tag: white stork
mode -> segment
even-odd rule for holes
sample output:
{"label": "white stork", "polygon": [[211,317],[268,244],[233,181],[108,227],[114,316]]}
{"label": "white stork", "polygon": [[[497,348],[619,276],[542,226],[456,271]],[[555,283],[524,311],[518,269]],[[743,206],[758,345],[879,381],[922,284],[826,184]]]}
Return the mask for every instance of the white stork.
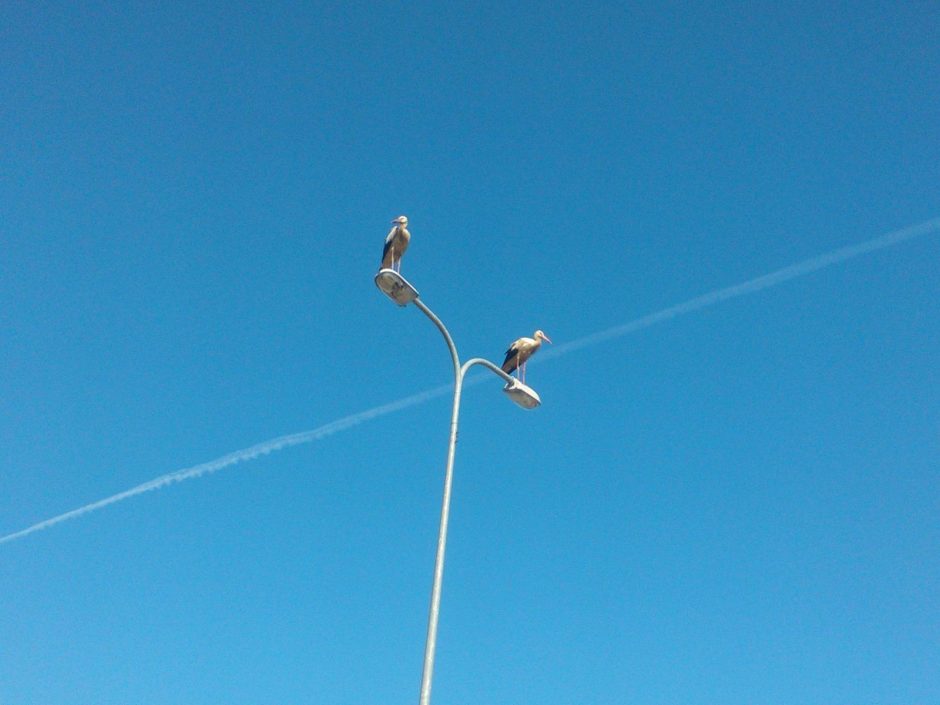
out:
{"label": "white stork", "polygon": [[502,366],[503,371],[510,373],[515,370],[521,382],[525,384],[525,374],[526,362],[540,348],[542,340],[553,343],[542,330],[536,330],[532,338],[522,337],[513,342],[506,352],[506,356]]}
{"label": "white stork", "polygon": [[392,227],[385,240],[381,264],[381,268],[392,268],[395,272],[400,272],[400,262],[410,242],[410,234],[407,228],[408,221],[407,217],[402,215],[392,221]]}

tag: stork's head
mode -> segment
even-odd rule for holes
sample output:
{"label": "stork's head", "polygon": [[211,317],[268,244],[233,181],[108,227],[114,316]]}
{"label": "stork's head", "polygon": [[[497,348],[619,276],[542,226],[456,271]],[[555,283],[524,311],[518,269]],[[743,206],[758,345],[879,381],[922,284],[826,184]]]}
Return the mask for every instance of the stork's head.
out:
{"label": "stork's head", "polygon": [[391,221],[393,224],[398,225],[402,227],[406,227],[408,223],[408,219],[406,216],[402,215]]}
{"label": "stork's head", "polygon": [[551,344],[552,342],[546,334],[540,330],[536,330],[533,337],[537,340],[543,340]]}

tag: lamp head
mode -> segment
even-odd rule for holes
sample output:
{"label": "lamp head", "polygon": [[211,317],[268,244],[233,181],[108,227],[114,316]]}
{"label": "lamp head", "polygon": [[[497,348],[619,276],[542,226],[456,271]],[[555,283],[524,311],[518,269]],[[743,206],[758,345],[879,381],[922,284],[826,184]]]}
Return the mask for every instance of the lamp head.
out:
{"label": "lamp head", "polygon": [[524,409],[533,409],[537,407],[541,404],[541,400],[538,394],[530,387],[514,379],[506,384],[503,390],[512,401]]}

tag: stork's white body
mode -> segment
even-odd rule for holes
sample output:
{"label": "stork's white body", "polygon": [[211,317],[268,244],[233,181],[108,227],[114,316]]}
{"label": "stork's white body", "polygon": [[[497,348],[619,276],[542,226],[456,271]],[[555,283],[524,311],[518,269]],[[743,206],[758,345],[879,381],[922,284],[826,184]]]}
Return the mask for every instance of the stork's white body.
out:
{"label": "stork's white body", "polygon": [[386,237],[382,257],[381,268],[390,268],[397,272],[400,271],[400,262],[410,242],[410,233],[407,228],[408,220],[406,216],[400,216],[392,221],[393,226]]}

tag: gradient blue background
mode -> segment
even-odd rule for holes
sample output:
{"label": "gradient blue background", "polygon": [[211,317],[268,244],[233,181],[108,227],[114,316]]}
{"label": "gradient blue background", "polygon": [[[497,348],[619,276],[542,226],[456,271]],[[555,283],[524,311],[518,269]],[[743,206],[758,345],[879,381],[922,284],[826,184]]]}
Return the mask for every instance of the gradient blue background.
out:
{"label": "gradient blue background", "polygon": [[[417,311],[393,307],[371,283],[390,218],[407,213],[413,237],[403,270],[450,328],[463,355],[499,358],[509,341],[540,327],[561,344],[707,292],[940,214],[940,7],[934,2],[676,4],[194,4],[13,2],[0,8],[0,532],[5,534],[159,476],[279,435],[307,429],[448,381],[448,359],[439,335]],[[434,703],[897,703],[940,703],[940,372],[940,237],[929,236],[528,369],[545,406],[526,414],[505,401],[495,382],[469,388],[464,400],[434,693]],[[11,705],[405,703],[417,700],[445,453],[449,399],[442,398],[321,440],[131,500],[0,547],[0,701]]]}

